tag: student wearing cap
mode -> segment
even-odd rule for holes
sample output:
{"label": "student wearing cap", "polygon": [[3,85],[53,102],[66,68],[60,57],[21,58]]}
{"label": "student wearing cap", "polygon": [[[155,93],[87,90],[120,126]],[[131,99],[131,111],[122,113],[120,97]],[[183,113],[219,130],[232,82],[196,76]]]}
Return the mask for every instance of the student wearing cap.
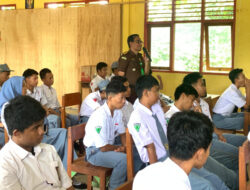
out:
{"label": "student wearing cap", "polygon": [[[167,135],[168,140],[169,144],[169,153],[170,157],[165,160],[165,161],[154,164],[147,167],[138,173],[135,177],[133,185],[133,190],[147,190],[158,189],[181,190],[191,190],[190,182],[188,176],[192,169],[193,168],[201,168],[206,161],[209,154],[209,151],[211,144],[213,128],[211,121],[207,117],[200,113],[190,111],[175,114],[171,119],[168,126]],[[188,132],[188,131],[192,130],[192,133]]]}
{"label": "student wearing cap", "polygon": [[100,90],[91,93],[86,97],[82,103],[80,111],[80,123],[86,123],[93,112],[104,104],[106,99],[106,88],[109,82],[109,80],[102,80],[98,85],[98,89]]}
{"label": "student wearing cap", "polygon": [[245,83],[247,79],[246,78],[243,72],[243,69],[240,69],[236,68],[238,69],[233,69],[229,74],[229,79],[231,80],[232,84],[225,90],[216,103],[213,109],[214,114],[213,115],[213,121],[217,128],[226,129],[230,129],[239,130],[243,128],[244,124],[244,112],[234,113],[233,112],[236,107],[239,108],[243,108],[243,107],[247,109],[246,98],[242,94],[239,88],[244,87],[246,88]]}
{"label": "student wearing cap", "polygon": [[[54,79],[53,74],[51,70],[47,68],[43,68],[39,73],[41,79],[43,83],[42,85],[38,87],[41,91],[44,99],[45,99],[47,103],[43,105],[45,105],[45,106],[53,111],[58,114],[59,118],[61,114],[60,110],[60,106],[61,107],[57,97],[56,88],[55,90],[52,86],[54,83]],[[77,125],[79,122],[78,115],[66,114],[66,127]]]}
{"label": "student wearing cap", "polygon": [[116,61],[117,62],[113,62],[111,66],[112,73],[111,74],[109,78],[110,82],[111,80],[114,76],[118,76],[118,62]]}
{"label": "student wearing cap", "polygon": [[[122,119],[122,114],[120,109],[123,107],[126,99],[125,98],[126,87],[119,81],[112,81],[107,85],[106,91],[107,101],[91,115],[86,125],[85,136],[83,142],[86,147],[86,160],[92,164],[96,166],[108,167],[113,169],[110,179],[109,188],[113,190],[115,189],[125,182],[127,175],[127,160],[125,152],[125,145],[126,141],[125,130],[124,125]],[[122,145],[114,145],[115,139],[119,134],[121,139]]]}
{"label": "student wearing cap", "polygon": [[[154,77],[149,75],[145,75],[140,77],[137,81],[136,86],[136,92],[138,96],[139,100],[137,105],[131,115],[128,125],[129,131],[132,136],[142,161],[149,164],[153,164],[159,161],[163,161],[169,157],[168,149],[167,128],[166,122],[163,111],[159,103],[159,83]],[[222,181],[215,175],[203,168],[195,170],[192,170],[189,175],[189,180],[190,180],[192,189],[194,190],[207,189],[205,190],[216,189],[220,190],[224,189],[228,189]]]}
{"label": "student wearing cap", "polygon": [[95,78],[94,77],[90,83],[90,87],[93,93],[94,92],[98,90],[98,84],[103,80],[108,80],[107,71],[108,64],[107,66],[107,64],[103,62],[99,62],[96,66],[96,70],[97,74]]}
{"label": "student wearing cap", "polygon": [[38,72],[32,69],[28,69],[23,72],[23,75],[26,87],[27,87],[26,95],[31,97],[35,99],[41,103],[43,105],[47,112],[47,117],[49,124],[48,123],[49,128],[60,128],[61,124],[60,114],[59,114],[55,111],[53,109],[49,108],[46,107],[47,101],[41,89],[37,87],[38,81]]}
{"label": "student wearing cap", "polygon": [[0,64],[0,92],[2,87],[2,86],[5,81],[9,79],[10,72],[14,70],[10,70],[7,64]]}
{"label": "student wearing cap", "polygon": [[[238,166],[234,166],[238,164],[237,159],[237,155],[235,155],[235,151],[232,153],[221,152],[218,150],[216,150],[217,154],[214,158],[210,156],[208,157],[207,161],[204,166],[205,169],[212,173],[217,175],[230,189],[234,190],[238,189],[238,179],[237,170]],[[175,102],[171,107],[169,111],[165,114],[166,120],[169,121],[174,114],[178,112],[193,110],[198,112],[202,112],[199,106],[194,107],[194,102],[199,95],[198,94],[194,87],[188,84],[180,84],[176,89],[174,94],[175,98]],[[230,167],[230,169],[223,164],[219,162],[218,156],[219,158],[220,156],[225,159],[231,159],[231,164],[234,165]],[[213,147],[213,153],[214,151],[214,145]],[[198,169],[196,172],[200,172]],[[211,150],[210,153],[212,152]]]}
{"label": "student wearing cap", "polygon": [[146,57],[145,60],[140,52],[142,48],[142,42],[138,34],[133,34],[129,36],[128,35],[127,41],[129,49],[130,50],[126,52],[121,55],[118,62],[119,62],[118,67],[118,75],[120,76],[124,76],[129,79],[128,80],[129,83],[131,87],[131,95],[129,99],[128,100],[133,104],[137,97],[136,95],[135,88],[136,80],[141,76],[145,74],[149,74],[150,72],[150,64],[148,59]]}

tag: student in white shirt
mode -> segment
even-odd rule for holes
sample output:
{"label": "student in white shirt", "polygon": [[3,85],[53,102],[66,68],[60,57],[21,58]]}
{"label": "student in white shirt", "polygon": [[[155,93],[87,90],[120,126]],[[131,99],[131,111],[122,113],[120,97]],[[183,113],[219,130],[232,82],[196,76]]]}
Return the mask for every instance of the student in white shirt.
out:
{"label": "student in white shirt", "polygon": [[64,168],[59,156],[53,146],[41,143],[45,132],[44,123],[44,117],[46,116],[46,112],[41,105],[41,104],[32,98],[27,96],[18,96],[10,101],[4,111],[4,118],[11,138],[7,144],[0,150],[0,176],[1,190],[15,190],[20,189],[45,190],[73,190],[72,183]]}
{"label": "student in white shirt", "polygon": [[[163,111],[159,103],[159,83],[155,78],[150,75],[141,76],[137,81],[135,89],[138,97],[139,101],[137,105],[131,115],[128,125],[129,131],[133,138],[135,144],[140,155],[142,161],[146,163],[153,164],[159,161],[163,161],[169,156],[168,151],[168,144],[166,135],[167,131],[166,120],[165,120]],[[193,190],[207,189],[228,189],[222,181],[215,175],[209,172],[203,168],[196,171],[193,169],[189,175],[189,179]]]}
{"label": "student in white shirt", "polygon": [[[192,109],[198,112],[202,112],[199,106],[195,107],[194,108],[193,104],[196,98],[198,98],[198,94],[194,87],[188,84],[180,84],[176,89],[174,94],[175,98],[175,102],[171,107],[169,111],[165,114],[166,119],[169,121],[173,114],[177,112],[188,111]],[[213,157],[209,156],[207,161],[205,165],[204,166],[205,169],[217,175],[221,180],[225,182],[225,183],[230,189],[234,189],[234,190],[238,189],[238,181],[237,171],[233,171],[233,170],[228,168]],[[230,154],[229,156],[224,152],[219,152],[219,150],[215,149],[216,145],[215,147],[213,147],[217,154],[216,158],[220,156],[224,158],[231,159],[233,164],[237,163],[237,159],[230,158]],[[200,173],[200,170],[195,171]],[[232,167],[236,167],[238,166],[234,166]],[[211,143],[214,144],[214,142]],[[234,155],[234,153],[231,154]]]}
{"label": "student in white shirt", "polygon": [[110,76],[109,77],[110,82],[112,78],[116,76],[118,76],[118,62],[116,61],[112,63],[111,68],[112,72]]}
{"label": "student in white shirt", "polygon": [[244,74],[242,69],[233,69],[229,74],[229,79],[230,79],[232,83],[223,93],[218,100],[214,108],[213,109],[214,114],[213,115],[213,121],[217,128],[226,129],[234,129],[239,130],[243,128],[244,124],[244,113],[242,112],[237,113],[233,113],[235,107],[240,108],[245,107],[243,108],[247,108],[245,95],[244,97],[239,89],[239,88],[244,87],[245,87],[245,81],[247,80]]}
{"label": "student in white shirt", "polygon": [[59,114],[57,112],[50,108],[46,107],[47,101],[40,88],[37,87],[38,81],[38,72],[32,69],[28,69],[23,72],[23,75],[27,89],[26,95],[27,95],[35,99],[40,102],[46,111],[47,113],[47,117],[46,117],[49,123],[49,128],[60,128],[61,124],[61,122]]}
{"label": "student in white shirt", "polygon": [[90,87],[93,93],[94,92],[98,90],[98,86],[99,82],[101,82],[103,80],[108,80],[107,73],[107,66],[108,66],[107,64],[103,62],[99,62],[96,66],[97,76],[95,78],[94,77],[90,83]]}
{"label": "student in white shirt", "polygon": [[[43,83],[42,85],[38,87],[41,91],[43,98],[47,102],[43,105],[45,106],[55,114],[60,117],[61,112],[60,111],[60,104],[58,100],[56,91],[52,86],[54,83],[54,79],[53,74],[50,69],[46,68],[43,68],[39,73],[41,79]],[[79,122],[78,115],[66,114],[66,127],[77,125]]]}
{"label": "student in white shirt", "polygon": [[83,101],[81,106],[79,116],[80,114],[80,123],[87,123],[87,122],[89,118],[95,110],[102,106],[105,103],[106,99],[106,88],[109,83],[109,80],[102,80],[98,85],[98,90],[89,94]]}
{"label": "student in white shirt", "polygon": [[[165,161],[156,163],[149,166],[144,169],[138,173],[135,177],[133,185],[133,190],[150,190],[154,189],[181,190],[191,190],[190,182],[188,176],[192,169],[193,168],[201,168],[205,163],[209,154],[209,151],[211,144],[213,129],[212,123],[207,117],[202,114],[191,111],[175,114],[171,119],[168,126],[167,134],[169,149],[169,157]],[[191,133],[188,131],[192,131]]]}
{"label": "student in white shirt", "polygon": [[[122,119],[122,114],[120,109],[123,107],[126,99],[125,98],[126,87],[119,81],[113,81],[108,84],[106,89],[107,99],[106,103],[94,112],[90,117],[87,123],[85,131],[86,133],[83,142],[86,147],[86,160],[92,164],[98,166],[113,168],[112,173],[110,178],[110,182],[109,186],[111,190],[115,189],[123,183],[124,183],[126,179],[127,169],[127,161],[125,151],[125,143],[126,139],[125,134],[125,128]],[[122,145],[114,145],[115,139],[119,134],[121,139]]]}

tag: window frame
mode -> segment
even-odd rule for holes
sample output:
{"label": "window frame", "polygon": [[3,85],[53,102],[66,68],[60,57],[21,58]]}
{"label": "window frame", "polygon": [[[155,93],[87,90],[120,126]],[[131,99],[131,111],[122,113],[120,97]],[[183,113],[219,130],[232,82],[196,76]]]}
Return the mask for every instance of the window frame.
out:
{"label": "window frame", "polygon": [[[209,20],[205,20],[205,0],[202,0],[201,15],[201,20],[191,20],[181,21],[175,20],[175,5],[174,0],[172,0],[172,17],[171,21],[149,22],[147,21],[148,15],[148,8],[147,3],[145,3],[144,12],[145,10],[144,25],[144,39],[145,45],[151,52],[151,35],[150,31],[152,27],[166,27],[170,26],[170,58],[169,67],[151,67],[154,72],[158,72],[179,73],[189,73],[194,71],[178,71],[174,70],[174,53],[175,45],[174,47],[175,39],[175,24],[180,23],[201,23],[200,51],[199,72],[205,74],[228,75],[228,71],[234,68],[234,64],[235,42],[235,33],[236,11],[236,0],[233,0],[234,4],[233,19],[227,19]],[[206,52],[206,56],[209,56],[208,48],[204,46],[204,42],[207,35],[205,33],[206,27],[211,26],[215,26],[218,25],[218,26],[225,25],[231,25],[231,40],[232,50],[231,48],[232,54],[232,63],[230,68],[220,67],[222,68],[216,67],[211,67],[209,64],[205,72],[203,68],[204,62],[203,63],[204,52],[204,48]],[[206,43],[209,47],[208,41]],[[222,70],[224,72],[218,72]]]}

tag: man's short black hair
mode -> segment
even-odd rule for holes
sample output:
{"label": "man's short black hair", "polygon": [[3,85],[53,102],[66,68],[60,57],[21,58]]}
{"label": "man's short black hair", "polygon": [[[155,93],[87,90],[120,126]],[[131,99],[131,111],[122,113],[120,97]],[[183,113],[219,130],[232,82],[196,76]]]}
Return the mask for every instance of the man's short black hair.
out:
{"label": "man's short black hair", "polygon": [[96,66],[96,71],[100,71],[103,67],[104,68],[108,66],[105,62],[99,62]]}
{"label": "man's short black hair", "polygon": [[46,112],[39,102],[33,98],[32,98],[28,96],[19,96],[13,99],[12,99],[6,107],[4,111],[4,118],[7,125],[8,131],[11,136],[12,136],[15,129],[21,132],[30,127],[31,125],[44,119],[46,115]]}
{"label": "man's short black hair", "polygon": [[122,82],[123,84],[129,80],[125,77],[121,76],[115,76],[113,77],[112,77],[111,81],[113,81],[117,80]]}
{"label": "man's short black hair", "polygon": [[26,78],[27,78],[33,75],[38,75],[38,72],[33,69],[26,69],[23,73],[23,77]]}
{"label": "man's short black hair", "polygon": [[50,69],[46,68],[45,68],[43,69],[39,72],[39,73],[41,80],[44,79],[47,73],[52,73]]}
{"label": "man's short black hair", "polygon": [[133,34],[129,36],[128,35],[127,41],[129,49],[130,47],[130,42],[134,42],[135,37],[139,37],[139,34]]}
{"label": "man's short black hair", "polygon": [[207,150],[212,140],[213,127],[212,123],[209,118],[205,115],[201,113],[192,111],[185,111],[181,112],[178,112],[172,116],[170,120],[168,125],[167,136],[169,144],[169,150],[170,156],[176,158],[180,160],[187,160],[191,159],[198,150],[202,148],[205,150]]}
{"label": "man's short black hair", "polygon": [[195,72],[188,74],[184,77],[183,82],[184,83],[190,85],[192,85],[198,82],[199,79],[202,79],[203,76],[198,72]]}
{"label": "man's short black hair", "polygon": [[159,82],[151,75],[144,75],[140,77],[139,77],[136,82],[135,89],[137,95],[139,99],[141,99],[143,94],[144,89],[145,90],[149,90],[153,87],[155,86],[159,86]]}
{"label": "man's short black hair", "polygon": [[236,68],[236,69],[231,70],[229,74],[229,78],[234,85],[235,83],[235,79],[238,78],[239,74],[243,72],[243,69]]}
{"label": "man's short black hair", "polygon": [[198,98],[199,95],[198,94],[194,87],[190,86],[192,85],[186,84],[183,84],[179,85],[176,89],[174,95],[175,96],[175,100],[178,100],[180,97],[182,93],[183,93],[188,96],[190,95],[194,95],[196,99],[197,98]]}
{"label": "man's short black hair", "polygon": [[109,96],[111,94],[115,95],[123,92],[126,92],[127,89],[126,88],[123,84],[124,83],[118,80],[112,80],[107,86],[106,91],[106,95]]}

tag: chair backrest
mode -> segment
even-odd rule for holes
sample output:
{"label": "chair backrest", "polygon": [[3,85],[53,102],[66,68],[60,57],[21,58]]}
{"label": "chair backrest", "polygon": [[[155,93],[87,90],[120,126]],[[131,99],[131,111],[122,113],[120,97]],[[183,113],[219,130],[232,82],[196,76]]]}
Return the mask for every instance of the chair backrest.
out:
{"label": "chair backrest", "polygon": [[126,128],[126,145],[127,161],[127,178],[128,180],[132,180],[134,177],[134,171],[133,154],[133,141],[132,137],[129,132],[128,128]]}
{"label": "chair backrest", "polygon": [[246,170],[246,165],[250,160],[250,145],[248,139],[247,142],[246,140],[240,148],[239,146],[239,190],[245,190],[247,189],[247,185]]}
{"label": "chair backrest", "polygon": [[250,105],[250,80],[249,79],[247,80],[245,86],[246,84],[246,102],[249,107]]}
{"label": "chair backrest", "polygon": [[133,180],[132,178],[131,180],[129,180],[117,188],[115,189],[118,190],[132,190]]}
{"label": "chair backrest", "polygon": [[220,97],[221,96],[217,96],[217,97],[211,99],[211,109],[212,111],[214,107]]}
{"label": "chair backrest", "polygon": [[84,123],[74,126],[68,128],[68,152],[67,157],[68,175],[71,176],[71,172],[70,167],[74,157],[73,158],[73,154],[74,146],[73,145],[76,140],[79,140],[84,138],[85,134],[85,129],[86,123]]}
{"label": "chair backrest", "polygon": [[66,112],[65,108],[69,106],[79,105],[79,109],[78,112],[80,109],[82,99],[81,98],[81,94],[78,92],[75,93],[64,94],[62,97],[62,101],[61,116],[62,124],[62,128],[66,128]]}

